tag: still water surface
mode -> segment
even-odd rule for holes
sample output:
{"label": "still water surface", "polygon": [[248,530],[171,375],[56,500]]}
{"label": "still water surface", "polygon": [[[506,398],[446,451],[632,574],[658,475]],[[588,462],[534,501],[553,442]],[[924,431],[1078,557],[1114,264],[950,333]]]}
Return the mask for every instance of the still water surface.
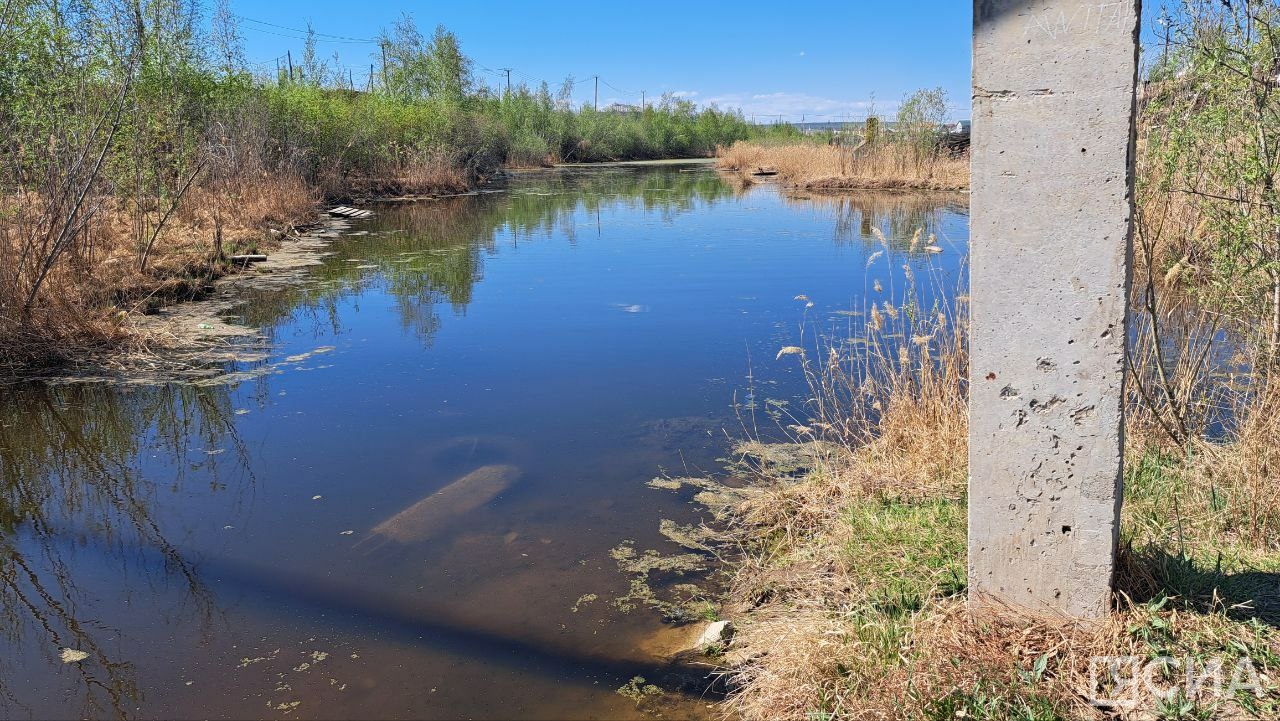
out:
{"label": "still water surface", "polygon": [[[301,286],[251,294],[237,320],[266,328],[275,344],[261,376],[225,386],[22,385],[0,388],[0,714],[6,717],[625,718],[645,715],[615,690],[639,674],[671,691],[651,710],[669,718],[708,715],[695,682],[707,669],[665,666],[659,656],[666,627],[652,611],[621,613],[609,603],[628,589],[608,551],[628,539],[639,549],[680,550],[657,533],[659,519],[698,520],[686,498],[644,485],[654,476],[713,472],[745,424],[770,433],[763,401],[785,401],[797,414],[805,396],[794,357],[774,358],[780,346],[797,343],[801,321],[835,329],[868,302],[901,294],[905,267],[943,280],[920,291],[927,305],[956,284],[969,241],[965,196],[850,195],[836,198],[791,198],[772,187],[736,188],[705,165],[667,165],[540,171],[517,175],[504,192],[377,208],[378,215],[332,245],[333,254]],[[908,252],[915,229],[936,235],[942,254]],[[468,474],[442,503],[399,513]],[[64,663],[63,648],[88,654],[80,662]]]}

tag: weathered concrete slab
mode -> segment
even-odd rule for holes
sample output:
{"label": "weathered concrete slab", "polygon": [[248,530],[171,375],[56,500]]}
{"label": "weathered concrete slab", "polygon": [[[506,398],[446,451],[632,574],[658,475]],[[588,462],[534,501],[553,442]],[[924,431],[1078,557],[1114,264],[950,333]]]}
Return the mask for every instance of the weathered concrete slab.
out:
{"label": "weathered concrete slab", "polygon": [[1108,608],[1117,540],[1122,468],[1122,382],[1132,198],[1132,154],[1139,1],[975,0],[972,208],[969,557],[972,600],[995,596],[1006,602],[1084,617],[1102,616]]}
{"label": "weathered concrete slab", "polygon": [[440,532],[448,523],[486,504],[521,478],[522,472],[518,467],[505,464],[493,464],[480,467],[413,504],[374,527],[358,545],[373,543],[370,550],[390,541],[403,545],[423,541]]}

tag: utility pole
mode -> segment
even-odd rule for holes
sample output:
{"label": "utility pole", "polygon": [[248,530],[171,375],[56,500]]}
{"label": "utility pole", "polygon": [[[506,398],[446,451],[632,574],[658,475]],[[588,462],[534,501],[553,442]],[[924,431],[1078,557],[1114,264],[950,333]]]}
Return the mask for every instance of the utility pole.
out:
{"label": "utility pole", "polygon": [[[1111,608],[1124,475],[1125,353],[1133,207],[1133,153],[1140,0],[1112,0],[1103,23],[1080,20],[1098,9],[1097,0],[986,0],[975,4],[974,18],[969,367],[968,589],[971,604],[1002,609],[1009,605],[1083,618],[1104,618]],[[1055,24],[1068,17],[1068,32]]]}
{"label": "utility pole", "polygon": [[595,84],[595,89],[593,106],[595,110],[598,110],[598,96],[599,76],[595,74],[594,78]]}
{"label": "utility pole", "polygon": [[288,66],[289,80],[292,84],[294,77],[294,72],[292,60],[291,55],[291,51],[287,50],[286,56],[288,61]]}
{"label": "utility pole", "polygon": [[348,67],[348,73],[349,85],[350,89],[354,90],[353,71]]}
{"label": "utility pole", "polygon": [[499,70],[505,72],[506,76],[506,94],[509,95],[511,91],[511,76],[512,68],[499,68]]}
{"label": "utility pole", "polygon": [[641,108],[642,112],[646,109],[645,98],[645,91],[642,90],[641,94],[642,96],[642,101]]}
{"label": "utility pole", "polygon": [[374,74],[374,65],[375,64],[371,63],[367,80],[367,92],[372,92],[372,81]]}
{"label": "utility pole", "polygon": [[382,58],[382,76],[384,92],[390,91],[387,80],[387,65],[386,42],[380,43]]}
{"label": "utility pole", "polygon": [[1167,69],[1171,38],[1171,19],[1166,8],[1162,8],[1161,14],[1158,21],[1164,31],[1163,43],[1164,47],[1161,63]]}

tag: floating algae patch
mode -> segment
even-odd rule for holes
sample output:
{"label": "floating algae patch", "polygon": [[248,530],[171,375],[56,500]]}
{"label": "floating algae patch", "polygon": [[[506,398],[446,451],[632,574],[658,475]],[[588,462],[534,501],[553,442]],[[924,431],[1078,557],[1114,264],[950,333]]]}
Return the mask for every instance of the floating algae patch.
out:
{"label": "floating algae patch", "polygon": [[683,486],[682,479],[676,478],[654,478],[646,484],[650,487],[657,489],[678,490]]}
{"label": "floating algae patch", "polygon": [[295,363],[306,360],[314,356],[331,352],[335,350],[335,346],[321,346],[311,351],[294,355],[287,356],[285,359],[286,362]]}
{"label": "floating algae patch", "polygon": [[471,512],[487,503],[518,480],[522,474],[519,468],[513,465],[495,464],[480,467],[401,511],[374,527],[362,544],[377,540],[380,544],[393,541],[400,544],[410,544],[428,539],[456,517]]}
{"label": "floating algae patch", "polygon": [[253,380],[269,375],[281,373],[275,365],[262,365],[251,370],[226,373],[193,381],[190,385],[201,387],[225,385],[234,385]]}
{"label": "floating algae patch", "polygon": [[645,484],[652,488],[667,490],[679,490],[687,486],[706,490],[719,489],[724,485],[710,478],[702,477],[656,477]]}
{"label": "floating algae patch", "polygon": [[[665,579],[704,572],[709,568],[710,557],[702,553],[688,553],[664,556],[656,550],[636,551],[633,541],[628,540],[611,550],[610,554],[617,564],[619,571],[630,576],[628,592],[613,599],[612,604],[621,611],[628,612],[640,606],[650,607],[661,613],[666,620],[676,623],[686,623],[706,615],[709,607],[701,588],[689,583],[664,584]],[[653,587],[657,584],[662,595]]]}
{"label": "floating algae patch", "polygon": [[674,556],[664,556],[656,550],[648,550],[642,553],[637,553],[633,541],[625,541],[610,551],[610,555],[617,562],[619,569],[626,573],[644,575],[646,576],[654,572],[673,572],[681,575],[688,572],[705,570],[707,558],[703,555],[696,553],[682,554]]}
{"label": "floating algae patch", "polygon": [[233,385],[270,375],[283,373],[286,368],[293,367],[297,370],[309,370],[297,365],[318,355],[329,353],[335,350],[335,346],[321,346],[313,350],[299,354],[288,356],[279,362],[261,365],[251,369],[220,374],[192,381],[192,385],[203,386]]}
{"label": "floating algae patch", "polygon": [[646,485],[655,489],[679,491],[687,487],[698,489],[692,499],[694,503],[706,508],[719,518],[748,497],[760,491],[750,487],[737,487],[728,485],[710,478],[696,477],[659,477],[649,481]]}
{"label": "floating algae patch", "polygon": [[582,595],[578,598],[570,609],[572,613],[578,613],[582,607],[595,601],[598,599],[598,595],[594,593],[590,593]]}
{"label": "floating algae patch", "polygon": [[766,443],[758,441],[748,441],[735,447],[735,452],[742,460],[754,465],[756,471],[766,471],[768,476],[782,478],[798,478],[824,463],[825,459],[830,458],[838,449],[836,445],[820,441],[797,443]]}
{"label": "floating algae patch", "polygon": [[659,529],[661,534],[669,540],[686,549],[694,551],[711,552],[716,537],[714,532],[704,526],[681,525],[670,519],[661,519]]}

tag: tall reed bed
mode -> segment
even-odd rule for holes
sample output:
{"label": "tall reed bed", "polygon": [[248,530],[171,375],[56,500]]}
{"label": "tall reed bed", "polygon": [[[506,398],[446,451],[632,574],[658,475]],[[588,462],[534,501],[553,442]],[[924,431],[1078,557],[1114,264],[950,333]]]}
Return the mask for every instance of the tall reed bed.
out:
{"label": "tall reed bed", "polygon": [[806,143],[784,144],[759,144],[749,141],[742,141],[717,151],[717,167],[734,172],[748,183],[760,178],[762,173],[774,174],[787,185],[810,190],[887,189],[917,189],[950,190],[967,189],[969,184],[969,162],[967,153],[956,155],[943,150],[921,154],[915,146],[906,142],[886,142],[863,145],[854,148]]}

